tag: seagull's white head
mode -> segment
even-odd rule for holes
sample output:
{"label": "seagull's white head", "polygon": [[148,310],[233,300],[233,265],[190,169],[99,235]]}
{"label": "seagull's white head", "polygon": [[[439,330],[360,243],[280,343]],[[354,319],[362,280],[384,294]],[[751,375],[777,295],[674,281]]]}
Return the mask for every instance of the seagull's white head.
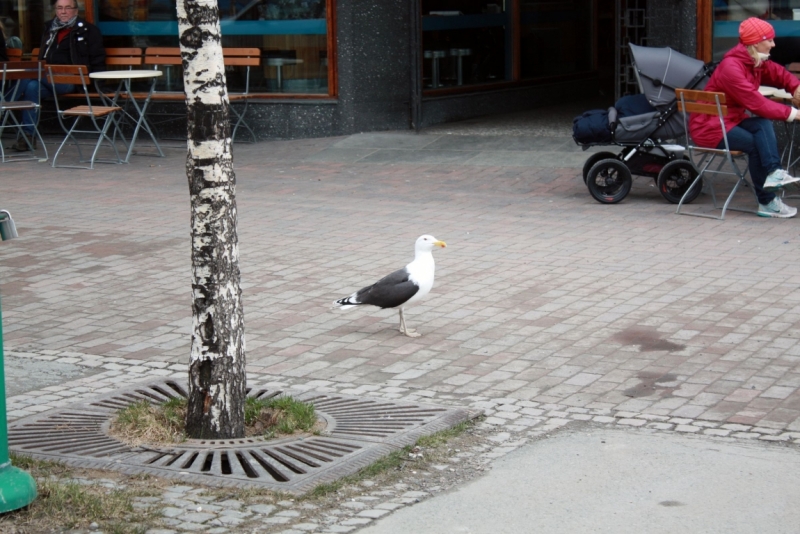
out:
{"label": "seagull's white head", "polygon": [[416,240],[415,245],[415,252],[431,252],[435,248],[439,247],[444,248],[446,247],[446,243],[437,239],[431,235],[422,235]]}

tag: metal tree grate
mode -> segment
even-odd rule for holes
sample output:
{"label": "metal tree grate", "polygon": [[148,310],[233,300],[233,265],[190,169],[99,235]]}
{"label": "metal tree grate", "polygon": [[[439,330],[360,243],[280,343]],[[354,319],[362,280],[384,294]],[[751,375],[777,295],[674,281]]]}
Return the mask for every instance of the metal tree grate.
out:
{"label": "metal tree grate", "polygon": [[[9,425],[9,448],[15,452],[39,458],[57,460],[78,467],[110,469],[133,474],[146,473],[179,479],[191,483],[264,488],[301,493],[352,473],[397,449],[415,442],[419,437],[446,429],[477,414],[463,409],[424,405],[317,392],[287,393],[299,401],[312,403],[326,426],[323,435],[268,440],[256,437],[227,440],[191,440],[175,445],[160,447],[130,447],[107,434],[111,419],[117,411],[142,400],[160,404],[172,398],[187,396],[186,389],[172,379],[133,387],[57,411],[21,419]],[[248,389],[248,396],[263,399],[285,394],[282,390]]]}

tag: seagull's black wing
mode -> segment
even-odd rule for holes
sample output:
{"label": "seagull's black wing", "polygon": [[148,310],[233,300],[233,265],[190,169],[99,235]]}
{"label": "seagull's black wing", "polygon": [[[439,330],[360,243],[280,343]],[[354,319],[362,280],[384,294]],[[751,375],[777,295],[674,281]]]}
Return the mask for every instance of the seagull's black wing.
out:
{"label": "seagull's black wing", "polygon": [[399,306],[406,302],[419,291],[419,287],[409,279],[409,272],[404,268],[388,275],[372,285],[359,290],[356,295],[356,300],[361,304],[367,304],[377,306],[383,308],[391,308]]}

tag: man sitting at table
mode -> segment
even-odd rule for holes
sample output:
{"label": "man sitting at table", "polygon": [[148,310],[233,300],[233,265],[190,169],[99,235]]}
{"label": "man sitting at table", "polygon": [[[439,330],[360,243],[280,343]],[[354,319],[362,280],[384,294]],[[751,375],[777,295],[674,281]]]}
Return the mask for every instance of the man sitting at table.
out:
{"label": "man sitting at table", "polygon": [[[94,25],[79,17],[76,0],[55,0],[53,4],[55,17],[48,22],[42,37],[39,59],[55,65],[85,65],[90,72],[105,70],[105,51],[100,30]],[[18,93],[17,99],[38,103],[40,86],[42,98],[53,98],[53,93],[62,94],[74,91],[75,87],[71,84],[51,84],[44,80],[28,80]],[[26,138],[21,135],[11,148],[18,151],[27,151],[37,146],[33,126],[38,119],[34,111],[24,111],[22,116]]]}

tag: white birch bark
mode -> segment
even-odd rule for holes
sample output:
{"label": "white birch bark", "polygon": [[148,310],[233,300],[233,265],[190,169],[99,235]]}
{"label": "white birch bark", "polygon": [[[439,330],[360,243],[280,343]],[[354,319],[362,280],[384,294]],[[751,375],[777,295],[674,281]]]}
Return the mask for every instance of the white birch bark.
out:
{"label": "white birch bark", "polygon": [[217,0],[177,0],[177,12],[188,116],[188,150],[186,168],[191,200],[192,281],[193,317],[189,381],[189,400],[187,416],[187,435],[199,439],[224,439],[244,437],[244,403],[246,392],[244,328],[238,259],[237,215],[229,117],[229,104],[222,52]]}

